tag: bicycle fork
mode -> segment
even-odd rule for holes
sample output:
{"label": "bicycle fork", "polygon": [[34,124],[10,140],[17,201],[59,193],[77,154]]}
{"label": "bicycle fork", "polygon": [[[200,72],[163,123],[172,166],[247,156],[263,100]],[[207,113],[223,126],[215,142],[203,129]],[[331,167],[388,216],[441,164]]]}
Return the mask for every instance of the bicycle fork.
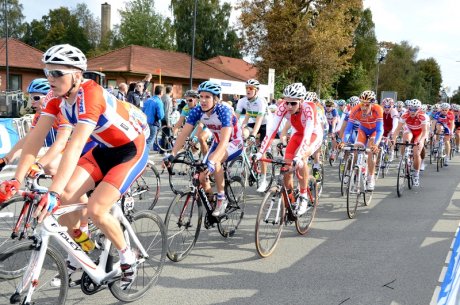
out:
{"label": "bicycle fork", "polygon": [[271,214],[274,207],[276,204],[276,210],[275,217],[272,222],[274,225],[279,223],[280,221],[280,216],[282,200],[282,197],[280,196],[277,201],[273,196],[270,201],[270,205],[266,213],[264,220],[267,223],[269,223],[269,219]]}

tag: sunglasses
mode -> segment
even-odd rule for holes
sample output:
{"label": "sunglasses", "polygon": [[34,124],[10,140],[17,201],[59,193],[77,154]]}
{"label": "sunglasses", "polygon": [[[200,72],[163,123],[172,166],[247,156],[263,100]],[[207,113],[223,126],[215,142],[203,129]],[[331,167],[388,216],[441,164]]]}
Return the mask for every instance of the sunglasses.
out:
{"label": "sunglasses", "polygon": [[409,111],[412,112],[417,112],[419,109],[420,108],[414,107],[409,107]]}
{"label": "sunglasses", "polygon": [[34,101],[39,101],[46,96],[31,96],[28,98]]}
{"label": "sunglasses", "polygon": [[72,74],[70,73],[79,72],[76,70],[64,70],[66,71],[60,70],[49,70],[45,68],[46,69],[43,69],[45,76],[48,77],[58,78],[63,76],[67,74]]}
{"label": "sunglasses", "polygon": [[248,86],[247,85],[246,90],[250,89],[248,90],[256,90],[257,88],[256,87]]}
{"label": "sunglasses", "polygon": [[360,105],[360,106],[365,108],[370,107],[371,104],[369,103],[365,103],[361,102]]}
{"label": "sunglasses", "polygon": [[298,101],[294,101],[290,102],[286,101],[286,104],[291,106],[295,106],[298,105],[299,102]]}
{"label": "sunglasses", "polygon": [[384,106],[385,109],[390,109],[392,107],[390,106]]}
{"label": "sunglasses", "polygon": [[187,99],[186,101],[187,103],[191,103],[195,100],[191,99]]}

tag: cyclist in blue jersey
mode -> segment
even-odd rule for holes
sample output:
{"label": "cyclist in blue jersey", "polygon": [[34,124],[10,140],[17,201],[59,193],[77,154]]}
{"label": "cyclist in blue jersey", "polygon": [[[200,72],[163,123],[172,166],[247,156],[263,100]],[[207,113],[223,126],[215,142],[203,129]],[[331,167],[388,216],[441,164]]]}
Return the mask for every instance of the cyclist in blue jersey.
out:
{"label": "cyclist in blue jersey", "polygon": [[173,161],[174,157],[183,146],[187,137],[188,137],[199,122],[205,125],[213,134],[214,140],[207,154],[203,159],[203,163],[207,165],[207,171],[200,174],[200,181],[205,191],[208,195],[212,195],[212,189],[207,175],[214,174],[217,190],[218,192],[216,206],[212,216],[219,216],[224,213],[228,203],[224,191],[224,174],[222,164],[223,162],[232,160],[241,154],[243,150],[243,142],[241,128],[233,111],[228,105],[219,103],[219,97],[221,93],[221,86],[210,81],[205,81],[198,86],[198,91],[200,98],[200,104],[193,108],[190,112],[181,133],[180,133],[172,150],[171,154],[163,159],[166,165]]}

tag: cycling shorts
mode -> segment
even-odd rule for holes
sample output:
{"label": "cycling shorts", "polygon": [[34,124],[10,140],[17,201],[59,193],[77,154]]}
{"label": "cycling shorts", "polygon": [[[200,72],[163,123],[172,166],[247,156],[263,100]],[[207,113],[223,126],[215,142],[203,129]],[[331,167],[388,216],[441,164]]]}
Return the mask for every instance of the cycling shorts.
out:
{"label": "cycling shorts", "polygon": [[412,136],[411,143],[419,142],[423,129],[410,129],[408,128],[404,130],[404,134],[411,134]]}
{"label": "cycling shorts", "polygon": [[[228,156],[225,162],[227,162],[231,161],[240,155],[243,151],[243,141],[240,139],[235,139],[237,140],[230,141],[226,147],[226,151]],[[219,143],[213,142],[211,145],[211,147],[206,155],[203,160],[203,163],[206,163],[208,159],[208,156],[215,151]]]}
{"label": "cycling shorts", "polygon": [[[266,124],[262,124],[264,125],[260,125],[260,127],[258,133],[260,141],[262,142],[266,135]],[[246,125],[252,129],[254,128],[255,124],[256,123],[250,123]]]}
{"label": "cycling shorts", "polygon": [[121,194],[125,193],[131,185],[143,171],[148,161],[148,147],[144,135],[140,134],[136,139],[131,142],[125,144],[118,147],[105,147],[97,146],[93,148],[80,158],[78,165],[84,169],[89,173],[96,185],[102,181],[109,183],[119,190]]}
{"label": "cycling shorts", "polygon": [[[302,142],[304,135],[305,134],[296,132],[292,135],[286,148],[285,155],[285,160],[293,160],[296,155],[296,153]],[[313,147],[312,153],[316,152],[321,146],[322,142],[322,137],[318,137],[318,135],[314,133],[312,133],[310,143],[310,147]]]}
{"label": "cycling shorts", "polygon": [[374,137],[375,139],[376,134],[376,130],[374,129],[370,130],[366,132],[366,131],[360,128],[359,127],[357,135],[356,144],[360,144],[364,146],[367,146],[368,139],[372,137]]}

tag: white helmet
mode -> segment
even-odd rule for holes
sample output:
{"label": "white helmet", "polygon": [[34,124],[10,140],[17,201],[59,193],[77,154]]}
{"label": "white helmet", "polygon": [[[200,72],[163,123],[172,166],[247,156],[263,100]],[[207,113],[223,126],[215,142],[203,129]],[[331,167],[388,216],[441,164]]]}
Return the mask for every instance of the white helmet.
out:
{"label": "white helmet", "polygon": [[427,105],[426,104],[422,104],[420,108],[423,112],[426,112],[427,110]]}
{"label": "white helmet", "polygon": [[307,93],[306,89],[303,85],[302,83],[294,83],[290,85],[289,85],[284,89],[283,94],[284,97],[291,98],[304,99]]}
{"label": "white helmet", "polygon": [[309,91],[306,93],[305,100],[309,101],[314,102],[318,99],[316,92],[312,91]]}
{"label": "white helmet", "polygon": [[412,102],[412,107],[415,107],[420,108],[422,104],[421,101],[420,101],[417,99],[413,99]]}
{"label": "white helmet", "polygon": [[460,106],[457,104],[452,104],[451,106],[452,110],[457,111],[460,109]]}
{"label": "white helmet", "polygon": [[248,86],[252,86],[256,88],[257,89],[259,89],[260,85],[259,81],[255,79],[251,79],[247,80],[247,81],[245,85],[246,87]]}
{"label": "white helmet", "polygon": [[442,110],[449,110],[450,108],[450,104],[445,102],[441,104],[440,107]]}
{"label": "white helmet", "polygon": [[403,101],[398,101],[397,103],[397,107],[404,107],[405,105]]}
{"label": "white helmet", "polygon": [[392,106],[394,105],[394,101],[393,99],[389,97],[390,98],[387,98],[383,99],[382,104],[382,106]]}
{"label": "white helmet", "polygon": [[415,107],[414,102],[414,100],[406,100],[405,102],[405,106],[408,108],[410,108]]}
{"label": "white helmet", "polygon": [[87,68],[87,60],[85,55],[77,48],[68,44],[62,44],[60,45],[56,45],[48,49],[44,54],[42,59],[43,63],[48,64],[54,64],[70,66],[77,68],[85,72]]}
{"label": "white helmet", "polygon": [[375,92],[374,92],[370,90],[366,90],[361,93],[360,97],[359,97],[362,102],[376,103],[376,96]]}

